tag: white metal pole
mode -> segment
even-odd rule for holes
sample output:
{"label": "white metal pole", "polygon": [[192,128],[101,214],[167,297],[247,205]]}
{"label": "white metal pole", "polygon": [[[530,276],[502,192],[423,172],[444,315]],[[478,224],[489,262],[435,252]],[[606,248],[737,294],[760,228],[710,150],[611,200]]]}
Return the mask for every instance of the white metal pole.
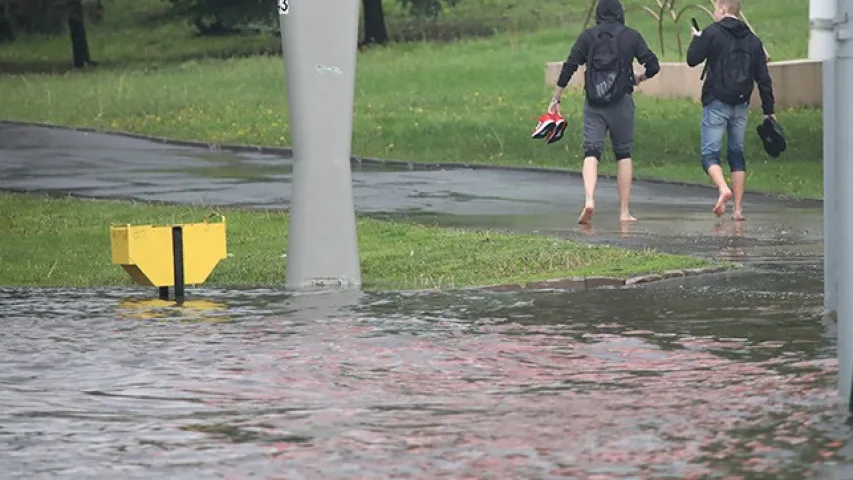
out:
{"label": "white metal pole", "polygon": [[361,277],[350,163],[358,28],[360,0],[278,0],[281,34],[288,98],[293,163],[286,288],[299,289],[311,287],[360,287]]}
{"label": "white metal pole", "polygon": [[836,148],[837,135],[836,100],[836,63],[833,58],[823,60],[822,72],[823,110],[823,217],[824,239],[824,314],[837,313],[838,273],[839,268],[838,245],[839,226],[838,215],[837,161]]}
{"label": "white metal pole", "polygon": [[809,37],[808,54],[810,59],[819,60],[827,59],[833,57],[836,46],[836,41],[834,33],[833,24],[836,16],[838,0],[809,0]]}
{"label": "white metal pole", "polygon": [[853,91],[850,87],[853,83],[853,23],[849,22],[853,14],[853,0],[839,0],[840,19],[836,26],[837,49],[835,55],[835,133],[835,143],[837,183],[837,191],[838,211],[835,216],[838,230],[838,254],[839,260],[837,301],[838,309],[838,355],[839,359],[838,386],[843,399],[852,407],[851,398],[851,387],[853,387],[853,295],[843,293],[853,291],[853,207],[853,164],[847,157],[853,149]]}

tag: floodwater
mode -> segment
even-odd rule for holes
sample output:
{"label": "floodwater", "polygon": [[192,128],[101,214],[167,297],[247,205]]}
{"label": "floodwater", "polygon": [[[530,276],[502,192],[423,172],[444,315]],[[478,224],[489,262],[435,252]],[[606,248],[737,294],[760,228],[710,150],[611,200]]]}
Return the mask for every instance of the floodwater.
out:
{"label": "floodwater", "polygon": [[337,479],[342,478],[622,478],[853,478],[853,451],[846,411],[836,395],[834,324],[821,316],[821,270],[799,266],[795,276],[781,268],[766,272],[744,271],[709,279],[691,278],[635,288],[567,292],[489,293],[484,292],[286,295],[270,290],[189,290],[190,302],[181,310],[150,300],[156,293],[143,290],[0,290],[0,466],[4,478],[229,478]]}

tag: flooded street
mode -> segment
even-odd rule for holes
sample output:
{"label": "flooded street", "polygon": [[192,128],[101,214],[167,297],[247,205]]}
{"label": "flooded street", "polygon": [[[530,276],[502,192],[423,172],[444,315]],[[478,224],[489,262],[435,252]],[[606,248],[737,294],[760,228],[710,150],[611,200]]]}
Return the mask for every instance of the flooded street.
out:
{"label": "flooded street", "polygon": [[[679,278],[632,288],[549,292],[500,293],[480,291],[291,295],[274,290],[188,290],[188,303],[180,310],[156,300],[153,289],[53,290],[0,288],[0,478],[337,479],[419,478],[550,479],[853,478],[853,447],[847,410],[836,393],[835,323],[822,316],[822,208],[820,203],[747,195],[748,221],[740,224],[709,217],[713,191],[703,187],[634,182],[632,206],[641,221],[627,229],[617,222],[615,181],[600,181],[601,208],[593,230],[583,232],[575,223],[584,188],[578,176],[452,167],[356,164],[352,184],[358,214],[444,226],[535,232],[587,242],[694,255],[745,264],[745,269],[713,276]],[[115,136],[0,123],[0,187],[19,191],[255,208],[282,208],[290,202],[290,159],[274,155],[212,151]]]}
{"label": "flooded street", "polygon": [[847,415],[835,392],[835,326],[821,316],[821,271],[797,266],[798,272],[747,270],[710,280],[697,278],[636,288],[521,294],[467,292],[288,296],[274,291],[189,290],[190,302],[181,310],[159,304],[149,290],[0,290],[4,328],[0,332],[0,456],[5,478],[276,478],[299,479],[377,478],[852,478],[853,458]]}

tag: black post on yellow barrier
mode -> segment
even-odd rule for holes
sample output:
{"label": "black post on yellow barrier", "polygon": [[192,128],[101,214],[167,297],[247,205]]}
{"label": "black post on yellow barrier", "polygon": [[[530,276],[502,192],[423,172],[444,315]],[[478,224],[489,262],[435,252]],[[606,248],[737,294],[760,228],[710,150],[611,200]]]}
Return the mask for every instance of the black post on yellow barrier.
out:
{"label": "black post on yellow barrier", "polygon": [[183,242],[183,236],[182,227],[176,225],[172,230],[174,281],[174,294],[176,303],[179,305],[183,304],[184,298],[184,265]]}
{"label": "black post on yellow barrier", "polygon": [[[183,235],[183,231],[181,226],[173,226],[171,231],[172,237],[172,250],[174,281],[174,293],[175,301],[178,305],[182,305],[185,299],[184,260]],[[169,300],[169,290],[168,286],[161,286],[159,289],[159,299],[164,300]]]}

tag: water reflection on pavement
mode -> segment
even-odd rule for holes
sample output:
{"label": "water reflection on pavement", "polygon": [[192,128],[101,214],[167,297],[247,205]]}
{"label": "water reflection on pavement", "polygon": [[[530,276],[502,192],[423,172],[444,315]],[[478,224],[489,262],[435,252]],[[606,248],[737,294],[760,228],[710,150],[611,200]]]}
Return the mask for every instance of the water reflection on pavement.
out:
{"label": "water reflection on pavement", "polygon": [[153,292],[133,290],[0,290],[4,327],[0,332],[0,454],[5,478],[249,478],[699,478],[851,478],[853,462],[847,416],[836,395],[834,325],[821,317],[820,271],[799,269],[796,280],[785,272],[740,271],[710,281],[698,279],[639,288],[591,290],[567,293],[414,293],[287,296],[273,291],[191,291],[192,301],[182,311],[147,299]]}

